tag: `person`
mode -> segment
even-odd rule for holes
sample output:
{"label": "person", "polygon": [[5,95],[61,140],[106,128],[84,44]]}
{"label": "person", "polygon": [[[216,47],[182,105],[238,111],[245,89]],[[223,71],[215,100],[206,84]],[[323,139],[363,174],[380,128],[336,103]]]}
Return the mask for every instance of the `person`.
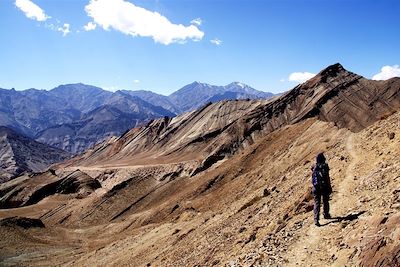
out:
{"label": "person", "polygon": [[331,217],[329,210],[329,198],[332,191],[329,174],[329,167],[327,163],[326,164],[326,159],[323,153],[319,153],[316,158],[316,164],[312,168],[312,181],[313,189],[312,191],[314,199],[314,222],[316,226],[320,226],[319,219],[320,215],[320,211],[321,199],[322,197],[323,205],[324,219],[330,219]]}

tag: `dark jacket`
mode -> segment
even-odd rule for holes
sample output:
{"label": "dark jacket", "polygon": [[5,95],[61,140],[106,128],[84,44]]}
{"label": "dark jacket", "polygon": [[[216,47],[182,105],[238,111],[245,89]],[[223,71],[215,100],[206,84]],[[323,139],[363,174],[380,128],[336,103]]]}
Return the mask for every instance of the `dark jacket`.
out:
{"label": "dark jacket", "polygon": [[325,162],[325,158],[322,159],[317,157],[317,161],[316,165],[312,168],[312,175],[313,193],[316,194],[328,194],[328,195],[332,193],[331,182],[330,184],[329,168],[328,164]]}

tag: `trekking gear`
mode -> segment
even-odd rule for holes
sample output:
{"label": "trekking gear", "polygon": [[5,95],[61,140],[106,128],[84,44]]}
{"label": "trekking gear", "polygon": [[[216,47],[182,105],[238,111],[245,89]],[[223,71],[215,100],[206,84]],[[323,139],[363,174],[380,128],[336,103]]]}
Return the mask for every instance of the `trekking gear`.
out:
{"label": "trekking gear", "polygon": [[312,175],[312,183],[315,189],[320,190],[329,186],[327,181],[329,168],[326,163],[317,163],[313,170]]}

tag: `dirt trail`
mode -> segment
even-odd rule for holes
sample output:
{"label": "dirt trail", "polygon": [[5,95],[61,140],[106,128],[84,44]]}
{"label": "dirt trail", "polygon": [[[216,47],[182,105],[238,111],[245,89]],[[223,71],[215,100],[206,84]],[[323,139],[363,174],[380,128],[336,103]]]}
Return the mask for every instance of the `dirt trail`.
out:
{"label": "dirt trail", "polygon": [[356,195],[351,193],[351,192],[354,187],[355,175],[354,171],[356,166],[359,161],[358,153],[356,151],[354,139],[354,135],[352,132],[348,137],[345,144],[346,150],[350,157],[350,161],[346,170],[346,174],[344,179],[338,186],[337,193],[331,206],[335,207],[335,211],[339,213],[344,215],[343,212],[351,212],[353,203],[355,203],[356,199]]}
{"label": "dirt trail", "polygon": [[[305,232],[288,253],[289,262],[288,266],[343,266],[348,261],[347,256],[339,253],[335,255],[337,248],[334,242],[340,238],[340,222],[333,223],[327,220],[321,219],[321,223],[322,227],[316,227],[313,223],[312,212],[307,222],[309,226],[305,228]],[[335,192],[330,203],[332,216],[346,216],[350,214],[354,214],[356,211],[354,206],[357,201],[357,196],[351,192],[354,187],[354,171],[359,159],[354,139],[354,134],[350,132],[345,144],[345,151],[349,156],[347,163],[347,167],[344,178],[334,188]]]}

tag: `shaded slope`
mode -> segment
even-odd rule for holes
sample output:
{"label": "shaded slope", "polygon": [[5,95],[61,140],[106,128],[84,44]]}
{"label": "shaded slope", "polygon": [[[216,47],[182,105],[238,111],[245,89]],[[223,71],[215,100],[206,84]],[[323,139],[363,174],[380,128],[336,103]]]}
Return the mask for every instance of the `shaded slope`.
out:
{"label": "shaded slope", "polygon": [[12,130],[2,126],[0,126],[0,182],[4,182],[17,176],[24,172],[39,172],[44,170],[52,164],[58,162],[62,161],[68,158],[69,154],[66,152],[35,141],[25,136],[19,134]]}
{"label": "shaded slope", "polygon": [[82,198],[87,196],[97,189],[101,188],[101,184],[95,179],[94,179],[87,174],[79,170],[76,170],[71,173],[63,175],[57,175],[53,169],[48,171],[31,175],[28,178],[20,179],[3,184],[0,188],[1,189],[0,194],[0,208],[7,209],[21,207],[38,203],[38,202],[47,197],[57,194],[75,194],[76,197]]}

